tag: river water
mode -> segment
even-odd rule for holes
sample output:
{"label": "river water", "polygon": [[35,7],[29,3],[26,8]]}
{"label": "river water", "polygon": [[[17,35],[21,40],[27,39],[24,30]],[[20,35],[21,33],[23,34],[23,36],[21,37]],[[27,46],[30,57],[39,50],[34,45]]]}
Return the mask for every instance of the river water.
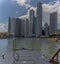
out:
{"label": "river water", "polygon": [[17,38],[13,39],[0,39],[0,55],[1,57],[2,53],[7,54],[13,51],[13,42],[17,43],[16,44],[16,48],[26,48],[33,49],[37,52],[45,55],[50,58],[51,58],[56,51],[60,48],[60,42],[55,42],[57,41],[46,38]]}

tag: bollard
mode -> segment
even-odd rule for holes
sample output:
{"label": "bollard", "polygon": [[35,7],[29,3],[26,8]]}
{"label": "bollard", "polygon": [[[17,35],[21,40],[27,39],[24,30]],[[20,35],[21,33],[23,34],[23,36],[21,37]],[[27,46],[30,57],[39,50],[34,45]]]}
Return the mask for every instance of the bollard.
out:
{"label": "bollard", "polygon": [[4,59],[4,53],[2,53],[2,59]]}
{"label": "bollard", "polygon": [[42,56],[42,59],[46,58],[45,57],[44,53]]}

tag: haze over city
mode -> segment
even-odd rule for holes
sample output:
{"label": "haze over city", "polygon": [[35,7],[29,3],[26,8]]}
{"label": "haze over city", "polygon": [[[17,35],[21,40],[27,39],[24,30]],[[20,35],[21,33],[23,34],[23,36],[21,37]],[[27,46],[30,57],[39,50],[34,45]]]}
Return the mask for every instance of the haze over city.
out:
{"label": "haze over city", "polygon": [[60,54],[59,56],[60,50],[60,0],[0,0],[0,64],[19,64],[17,63],[24,64],[41,64],[39,63],[44,64],[60,64]]}
{"label": "haze over city", "polygon": [[32,8],[34,8],[35,9],[38,2],[42,2],[43,12],[43,17],[42,21],[43,23],[48,22],[49,24],[49,13],[56,11],[58,12],[58,30],[60,27],[60,11],[59,13],[60,9],[60,1],[58,0],[36,0],[38,1],[34,0],[20,0],[22,1],[18,0],[8,0],[10,1],[6,0],[0,0],[0,30],[1,32],[6,31],[7,31],[8,27],[8,23],[9,17],[18,17],[26,15],[29,9],[30,10]]}

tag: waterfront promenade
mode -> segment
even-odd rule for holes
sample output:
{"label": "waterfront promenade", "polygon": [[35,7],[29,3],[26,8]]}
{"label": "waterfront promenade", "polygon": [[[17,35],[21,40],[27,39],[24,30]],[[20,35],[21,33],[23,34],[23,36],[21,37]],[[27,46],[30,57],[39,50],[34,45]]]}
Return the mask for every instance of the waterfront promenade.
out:
{"label": "waterfront promenade", "polygon": [[[22,50],[14,52],[14,56],[12,51],[11,53],[5,55],[4,59],[2,58],[0,58],[0,64],[50,64],[49,61],[49,59],[45,56],[40,54],[33,50]],[[18,58],[18,60],[14,59],[18,56],[16,55],[17,53],[19,57]]]}

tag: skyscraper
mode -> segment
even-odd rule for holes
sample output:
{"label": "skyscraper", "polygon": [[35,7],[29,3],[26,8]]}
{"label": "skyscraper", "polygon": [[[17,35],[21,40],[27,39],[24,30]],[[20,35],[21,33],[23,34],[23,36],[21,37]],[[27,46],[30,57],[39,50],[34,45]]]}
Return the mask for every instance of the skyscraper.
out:
{"label": "skyscraper", "polygon": [[45,23],[44,27],[45,29],[44,28],[45,34],[45,35],[49,35],[49,27],[48,23]]}
{"label": "skyscraper", "polygon": [[57,29],[57,12],[54,12],[50,14],[50,34],[52,34],[56,33]]}
{"label": "skyscraper", "polygon": [[16,18],[15,29],[15,36],[20,37],[21,35],[21,19]]}
{"label": "skyscraper", "polygon": [[9,17],[8,27],[8,31],[10,34],[11,30],[11,17]]}
{"label": "skyscraper", "polygon": [[42,35],[42,3],[38,3],[37,6],[37,10],[36,17],[37,15],[36,20],[36,37],[40,37],[38,36]]}
{"label": "skyscraper", "polygon": [[8,32],[14,36],[15,34],[15,27],[16,19],[14,18],[10,18],[9,16],[9,21],[8,28]]}
{"label": "skyscraper", "polygon": [[21,36],[21,19],[15,18],[9,18],[9,23],[8,28],[8,32],[14,36]]}
{"label": "skyscraper", "polygon": [[24,25],[24,36],[27,37],[29,36],[29,22],[27,18],[26,18],[24,22],[25,22]]}
{"label": "skyscraper", "polygon": [[21,19],[21,36],[24,36],[24,32],[25,24],[25,20]]}
{"label": "skyscraper", "polygon": [[33,34],[34,27],[34,23],[35,13],[33,9],[32,8],[29,12],[29,36],[32,36]]}

